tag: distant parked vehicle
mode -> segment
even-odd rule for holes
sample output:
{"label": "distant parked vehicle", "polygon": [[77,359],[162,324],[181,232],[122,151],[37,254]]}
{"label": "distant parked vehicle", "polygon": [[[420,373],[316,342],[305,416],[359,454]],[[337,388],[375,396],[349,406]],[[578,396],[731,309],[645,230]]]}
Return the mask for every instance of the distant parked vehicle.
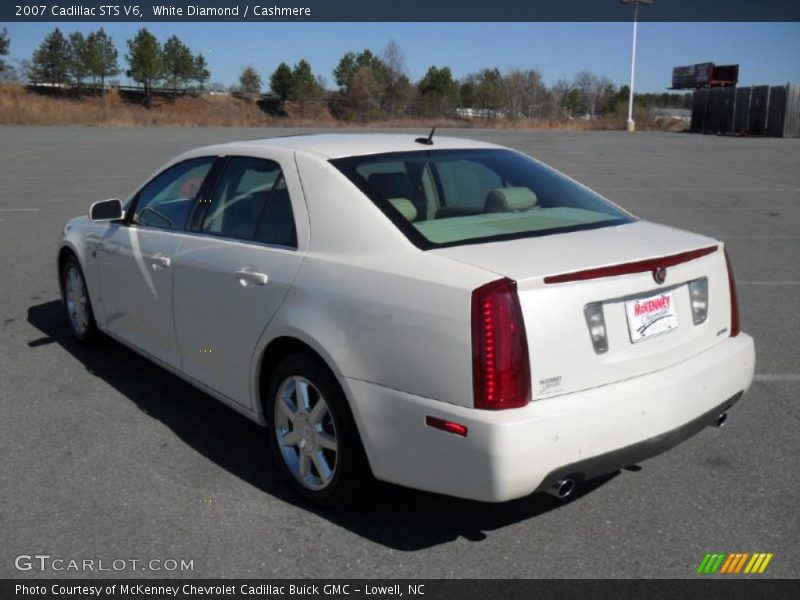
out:
{"label": "distant parked vehicle", "polygon": [[484,109],[470,108],[456,108],[455,111],[457,117],[469,119],[474,118],[481,118],[485,119],[498,118],[505,118],[505,112],[501,111],[483,108]]}
{"label": "distant parked vehicle", "polygon": [[187,152],[166,164],[123,203],[115,199],[93,203],[89,215],[67,222],[57,259],[67,321],[76,340],[89,343],[101,330],[266,427],[275,460],[300,495],[327,506],[351,501],[372,478],[435,492],[497,503],[543,490],[565,498],[578,482],[618,469],[668,449],[708,425],[720,424],[751,383],[754,365],[753,339],[740,332],[734,278],[721,241],[640,220],[573,180],[520,153],[491,144],[452,138],[417,138],[401,135],[312,135],[216,145]]}

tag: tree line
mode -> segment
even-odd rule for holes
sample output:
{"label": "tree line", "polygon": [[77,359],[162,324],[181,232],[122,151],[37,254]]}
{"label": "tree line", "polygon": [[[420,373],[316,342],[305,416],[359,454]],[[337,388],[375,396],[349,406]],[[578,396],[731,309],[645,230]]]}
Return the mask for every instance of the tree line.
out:
{"label": "tree line", "polygon": [[[575,118],[593,119],[606,114],[617,113],[628,103],[629,86],[616,87],[607,77],[599,77],[587,71],[581,71],[571,80],[561,79],[548,87],[537,69],[512,69],[504,73],[496,68],[486,68],[457,79],[448,66],[430,66],[420,81],[412,82],[408,74],[405,56],[396,41],[390,41],[381,53],[377,54],[368,49],[358,52],[349,52],[342,56],[332,74],[337,89],[327,91],[324,77],[313,74],[307,61],[301,61],[292,68],[282,62],[269,78],[269,88],[283,106],[289,99],[302,106],[301,115],[305,114],[308,106],[325,105],[336,118],[359,121],[416,117],[430,118],[453,117],[570,119]],[[642,107],[687,108],[691,107],[691,94],[666,93],[658,94],[636,94],[635,104]],[[262,91],[262,79],[251,65],[243,71],[238,89],[246,96],[254,96]]]}
{"label": "tree line", "polygon": [[[87,35],[77,31],[66,35],[56,27],[35,50],[30,62],[23,61],[15,78],[56,85],[71,84],[82,88],[90,77],[93,84],[105,89],[106,79],[120,74],[119,53],[112,39],[102,28]],[[202,89],[210,75],[205,57],[200,53],[195,54],[174,34],[162,44],[146,29],[142,29],[126,42],[127,52],[124,57],[128,67],[124,73],[142,86],[149,101],[153,87],[160,85],[168,87],[176,95],[179,89],[188,89],[190,84]],[[9,42],[4,29],[0,42],[0,51],[7,50]],[[0,71],[7,70],[3,63]]]}
{"label": "tree line", "polygon": [[[195,53],[175,35],[162,43],[144,27],[126,42],[126,75],[142,86],[148,100],[154,87],[167,87],[175,96],[179,90],[234,92],[248,99],[258,98],[267,87],[282,113],[291,102],[293,112],[301,117],[316,116],[327,110],[334,118],[356,121],[411,118],[537,118],[548,119],[593,118],[619,112],[628,99],[628,86],[617,87],[608,79],[583,70],[570,79],[561,79],[548,86],[537,69],[512,69],[504,73],[496,68],[486,68],[456,79],[449,67],[432,65],[416,83],[410,79],[404,54],[398,43],[391,40],[379,54],[369,49],[343,54],[332,73],[335,89],[328,89],[326,78],[314,73],[309,62],[302,59],[292,66],[282,61],[264,82],[254,65],[244,67],[236,85],[228,88],[217,83],[208,84],[210,73],[203,53]],[[77,31],[66,36],[56,27],[35,51],[25,73],[32,81],[83,86],[88,78],[104,87],[106,78],[120,74],[118,53],[111,38],[101,29],[85,36]],[[646,107],[688,108],[691,104],[691,94],[636,94],[635,104]],[[4,29],[0,34],[0,75],[10,69],[1,58],[8,54],[9,40]]]}

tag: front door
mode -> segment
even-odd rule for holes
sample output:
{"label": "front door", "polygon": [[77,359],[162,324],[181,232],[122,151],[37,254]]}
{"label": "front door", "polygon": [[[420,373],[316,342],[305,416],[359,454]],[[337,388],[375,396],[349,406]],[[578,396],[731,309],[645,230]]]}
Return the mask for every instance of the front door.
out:
{"label": "front door", "polygon": [[143,187],[131,202],[124,222],[110,225],[97,249],[99,276],[107,331],[152,356],[178,369],[181,363],[173,322],[172,290],[173,280],[172,264],[182,241],[192,207],[203,182],[216,158],[204,157],[189,160],[168,168]]}

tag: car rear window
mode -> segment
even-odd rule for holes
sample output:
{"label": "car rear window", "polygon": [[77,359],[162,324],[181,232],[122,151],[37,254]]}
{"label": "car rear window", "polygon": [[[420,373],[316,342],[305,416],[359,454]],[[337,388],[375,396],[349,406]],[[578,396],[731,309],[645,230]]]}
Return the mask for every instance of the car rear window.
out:
{"label": "car rear window", "polygon": [[431,150],[341,158],[329,161],[375,203],[410,240],[422,249],[545,235],[631,223],[632,217],[602,197],[558,172],[520,153],[502,149],[482,150]]}

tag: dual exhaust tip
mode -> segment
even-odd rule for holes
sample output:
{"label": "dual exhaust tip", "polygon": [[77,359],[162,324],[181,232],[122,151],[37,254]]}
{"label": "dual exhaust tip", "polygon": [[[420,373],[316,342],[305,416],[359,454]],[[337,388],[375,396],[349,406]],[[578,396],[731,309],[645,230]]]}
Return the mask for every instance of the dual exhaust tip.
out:
{"label": "dual exhaust tip", "polygon": [[[554,484],[545,490],[549,494],[559,499],[565,499],[572,495],[575,489],[576,483],[574,479],[570,478],[565,478],[556,481]],[[723,411],[716,418],[713,424],[715,427],[719,428],[723,427],[727,420],[727,412]]]}

